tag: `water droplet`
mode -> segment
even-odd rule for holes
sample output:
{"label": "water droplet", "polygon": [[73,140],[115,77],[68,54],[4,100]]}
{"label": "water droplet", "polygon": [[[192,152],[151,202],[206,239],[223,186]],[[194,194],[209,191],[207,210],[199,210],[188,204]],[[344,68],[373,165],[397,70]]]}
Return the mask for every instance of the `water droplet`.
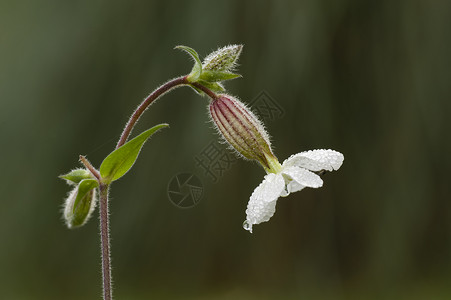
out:
{"label": "water droplet", "polygon": [[247,220],[243,222],[243,228],[248,231],[250,231],[252,234],[252,224],[249,224]]}

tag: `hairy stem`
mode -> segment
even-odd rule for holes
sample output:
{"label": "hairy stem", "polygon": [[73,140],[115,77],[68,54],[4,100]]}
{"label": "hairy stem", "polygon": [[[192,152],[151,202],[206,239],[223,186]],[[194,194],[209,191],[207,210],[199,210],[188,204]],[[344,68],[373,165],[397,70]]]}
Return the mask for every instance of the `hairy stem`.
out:
{"label": "hairy stem", "polygon": [[162,85],[151,93],[148,97],[146,97],[140,105],[136,109],[128,121],[116,146],[116,149],[122,146],[127,140],[134,126],[140,117],[150,104],[167,92],[172,89],[184,85],[189,84],[185,75],[171,80]]}
{"label": "hairy stem", "polygon": [[100,174],[92,165],[87,159],[85,156],[81,155],[80,154],[79,159],[83,164],[91,173],[97,180],[100,180],[101,177]]}
{"label": "hairy stem", "polygon": [[100,193],[100,202],[99,206],[100,216],[100,224],[101,246],[102,267],[103,281],[103,300],[112,300],[112,279],[111,275],[110,252],[109,223],[108,199],[109,185],[101,183],[99,187]]}
{"label": "hairy stem", "polygon": [[187,78],[187,76],[183,76],[176,78],[169,81],[159,87],[147,96],[143,101],[136,109],[133,113],[126,125],[116,146],[116,149],[122,146],[127,140],[133,129],[133,128],[141,116],[144,112],[149,106],[151,104],[161,96],[169,91],[174,88],[184,85],[190,85],[202,91],[214,100],[218,97],[216,94],[204,86],[196,82],[194,83],[190,83]]}
{"label": "hairy stem", "polygon": [[[109,185],[102,182],[100,174],[87,160],[84,156],[80,156],[80,159],[91,172],[100,182],[99,191],[100,189],[100,224],[101,246],[103,285],[103,300],[112,300],[112,279],[111,274],[110,251],[109,224],[108,199]],[[183,76],[171,80],[162,85],[151,93],[148,97],[146,97],[133,113],[126,125],[116,146],[116,149],[122,146],[127,140],[137,122],[146,109],[156,100],[161,96],[172,89],[184,85],[190,85],[202,91],[214,100],[219,97],[213,92],[199,83],[191,83],[187,80],[187,76]]]}

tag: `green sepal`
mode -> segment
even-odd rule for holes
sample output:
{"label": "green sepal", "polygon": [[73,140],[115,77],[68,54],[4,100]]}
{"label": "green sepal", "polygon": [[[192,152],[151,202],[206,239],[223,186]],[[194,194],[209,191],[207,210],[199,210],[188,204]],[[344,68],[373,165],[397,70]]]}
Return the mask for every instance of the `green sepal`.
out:
{"label": "green sepal", "polygon": [[77,184],[81,181],[85,179],[93,178],[93,176],[88,170],[81,168],[79,169],[75,169],[66,174],[62,175],[61,175],[58,177],[65,180],[69,183],[67,184]]}
{"label": "green sepal", "polygon": [[224,87],[219,83],[215,82],[208,82],[203,80],[199,80],[198,83],[204,86],[210,90],[216,93],[221,93],[225,91]]}
{"label": "green sepal", "polygon": [[188,82],[196,82],[199,78],[202,72],[202,63],[197,52],[193,49],[189,47],[181,45],[175,47],[175,49],[179,49],[184,51],[188,53],[193,59],[195,64],[194,65],[190,73],[187,77]]}
{"label": "green sepal", "polygon": [[192,86],[193,85],[188,86],[191,87],[197,94],[201,96],[205,95],[205,93],[201,90],[196,87]]}
{"label": "green sepal", "polygon": [[76,194],[75,199],[69,199],[66,205],[68,206],[65,211],[65,216],[66,222],[69,228],[75,228],[84,225],[89,218],[96,204],[95,193],[95,188],[98,187],[98,182],[94,179],[85,179],[80,182],[76,188]]}
{"label": "green sepal", "polygon": [[216,82],[234,79],[240,77],[241,77],[241,75],[228,72],[204,70],[199,77],[199,80],[210,82]]}
{"label": "green sepal", "polygon": [[99,170],[101,176],[104,183],[108,184],[122,177],[132,167],[136,160],[142,147],[148,138],[153,135],[157,131],[170,125],[167,124],[159,124],[144,132],[137,136],[109,154],[104,160],[101,165]]}
{"label": "green sepal", "polygon": [[[198,83],[204,86],[210,90],[216,93],[221,93],[225,91],[225,89],[220,83],[210,82],[199,80]],[[189,86],[195,91],[195,92],[201,96],[204,96],[205,94],[202,90],[192,85]]]}

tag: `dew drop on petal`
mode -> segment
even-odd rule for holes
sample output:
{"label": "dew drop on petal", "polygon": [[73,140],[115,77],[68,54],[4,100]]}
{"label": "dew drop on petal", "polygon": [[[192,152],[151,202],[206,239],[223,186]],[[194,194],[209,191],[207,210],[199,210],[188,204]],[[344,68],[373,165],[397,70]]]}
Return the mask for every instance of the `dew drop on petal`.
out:
{"label": "dew drop on petal", "polygon": [[246,230],[251,232],[252,234],[252,224],[249,224],[249,223],[247,220],[243,222],[243,228]]}

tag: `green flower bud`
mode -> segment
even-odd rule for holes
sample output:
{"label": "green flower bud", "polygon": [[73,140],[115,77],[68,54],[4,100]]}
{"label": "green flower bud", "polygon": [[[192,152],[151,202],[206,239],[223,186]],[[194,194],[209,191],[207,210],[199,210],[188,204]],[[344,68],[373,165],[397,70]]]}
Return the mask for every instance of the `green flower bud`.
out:
{"label": "green flower bud", "polygon": [[[230,45],[219,49],[213,52],[206,57],[203,63],[201,63],[198,53],[193,49],[186,46],[180,45],[175,48],[186,52],[191,56],[194,61],[194,65],[190,73],[186,76],[186,80],[190,83],[197,83],[207,88],[213,92],[218,93],[224,92],[225,90],[221,82],[241,77],[239,74],[235,74],[231,72],[235,67],[243,46],[241,45]],[[192,85],[190,85],[195,91],[203,96],[204,92]]]}
{"label": "green flower bud", "polygon": [[209,106],[210,115],[217,129],[229,144],[239,153],[246,158],[258,161],[264,168],[268,172],[277,172],[280,165],[277,159],[272,152],[269,138],[262,124],[254,114],[241,102],[232,96],[226,95],[219,95],[219,97],[211,102]]}
{"label": "green flower bud", "polygon": [[84,225],[89,219],[96,206],[97,199],[97,195],[96,188],[98,186],[98,182],[94,179],[84,179],[71,191],[65,202],[64,213],[64,218],[67,225],[69,229],[76,228]]}
{"label": "green flower bud", "polygon": [[242,50],[243,45],[229,45],[219,49],[213,52],[206,57],[203,62],[202,66],[202,70],[209,71],[217,71],[226,72],[233,71],[236,66],[236,63]]}

